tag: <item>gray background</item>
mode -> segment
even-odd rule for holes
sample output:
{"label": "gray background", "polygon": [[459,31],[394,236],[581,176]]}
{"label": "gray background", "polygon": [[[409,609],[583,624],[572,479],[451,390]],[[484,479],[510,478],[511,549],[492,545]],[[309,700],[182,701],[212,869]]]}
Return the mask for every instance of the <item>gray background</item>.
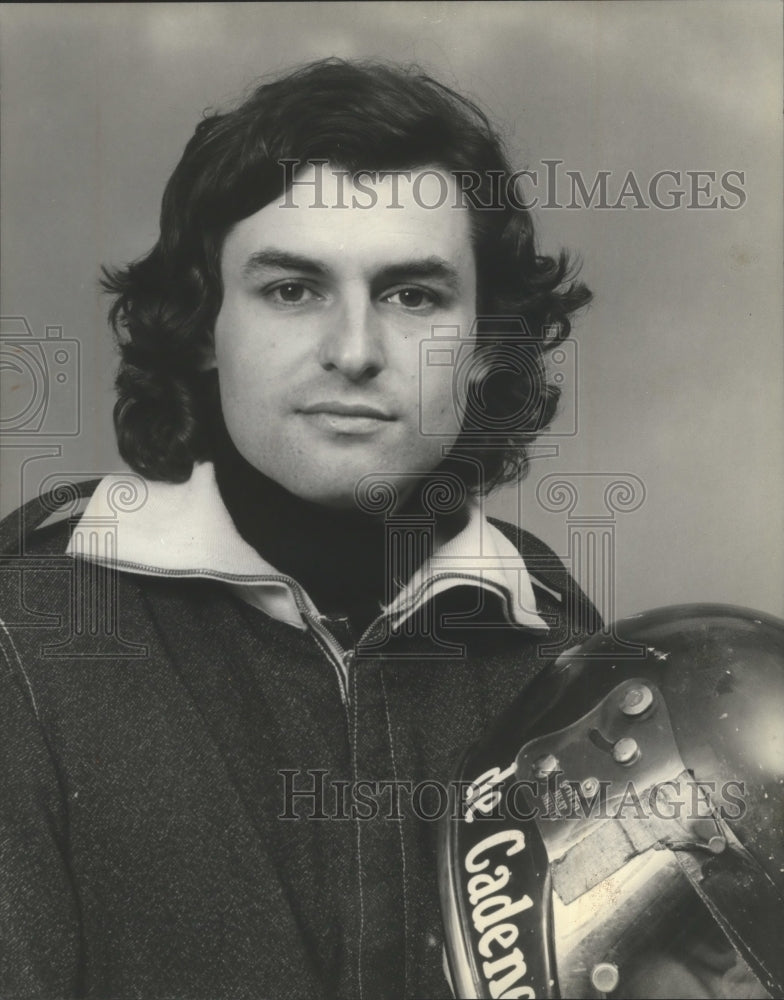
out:
{"label": "gray background", "polygon": [[[63,327],[66,383],[50,382],[45,422],[34,432],[17,417],[31,376],[18,372],[20,324],[5,320],[3,353],[4,419],[2,509],[8,511],[52,473],[97,474],[121,468],[111,429],[113,350],[97,285],[98,264],[135,258],[153,245],[161,190],[204,107],[226,106],[257,76],[325,55],[413,60],[483,103],[504,126],[516,163],[532,167],[551,157],[591,179],[598,170],[611,170],[616,189],[629,169],[645,184],[659,170],[745,170],[747,202],[740,210],[540,210],[543,248],[577,250],[597,300],[575,329],[577,405],[567,403],[555,429],[558,457],[537,460],[521,492],[509,488],[490,501],[491,511],[523,522],[570,559],[569,527],[584,539],[602,513],[614,532],[611,568],[591,587],[607,613],[627,613],[662,604],[699,600],[731,602],[781,614],[784,573],[781,490],[784,460],[782,301],[781,6],[775,2],[540,3],[9,5],[2,10],[2,316],[26,318],[36,339],[52,324]],[[572,479],[580,502],[570,515],[545,510],[537,497],[537,483],[555,472]],[[627,474],[644,483],[645,499],[634,511],[611,513],[602,502],[603,488]],[[45,346],[51,379],[55,344]]]}

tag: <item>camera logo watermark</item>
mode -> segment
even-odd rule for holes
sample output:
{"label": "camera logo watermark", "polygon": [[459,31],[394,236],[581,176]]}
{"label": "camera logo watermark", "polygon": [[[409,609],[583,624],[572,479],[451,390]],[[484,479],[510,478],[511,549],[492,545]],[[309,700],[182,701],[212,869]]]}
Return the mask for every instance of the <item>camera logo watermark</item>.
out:
{"label": "camera logo watermark", "polygon": [[62,326],[46,326],[45,338],[35,337],[26,317],[1,317],[0,322],[0,377],[2,388],[0,395],[0,432],[5,436],[32,436],[59,439],[78,435],[81,428],[80,382],[80,343],[76,340],[64,337]]}
{"label": "camera logo watermark", "polygon": [[[419,388],[420,404],[419,432],[424,436],[449,438],[460,434],[463,442],[479,439],[490,447],[495,440],[499,447],[507,447],[510,433],[524,427],[548,438],[574,437],[577,433],[578,345],[574,338],[554,343],[554,332],[546,327],[534,335],[521,315],[479,315],[467,331],[455,326],[433,325],[429,336],[420,342]],[[444,367],[452,370],[452,411],[435,419],[426,404],[433,391],[432,381],[442,379]],[[560,406],[570,419],[559,422],[557,429],[545,425],[542,409],[547,402],[547,385],[557,387]],[[499,407],[499,388],[502,379],[506,396],[512,395],[507,387],[514,381],[529,388],[525,395],[519,393],[514,405],[504,399],[504,405]]]}

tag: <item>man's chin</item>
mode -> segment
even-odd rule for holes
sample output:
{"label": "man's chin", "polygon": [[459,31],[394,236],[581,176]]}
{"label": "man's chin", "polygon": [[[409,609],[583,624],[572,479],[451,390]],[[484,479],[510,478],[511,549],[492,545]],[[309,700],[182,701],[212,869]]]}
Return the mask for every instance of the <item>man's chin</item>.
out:
{"label": "man's chin", "polygon": [[389,513],[408,496],[418,476],[412,473],[410,477],[398,475],[392,476],[376,471],[368,471],[361,473],[353,472],[340,481],[332,477],[327,481],[280,483],[287,491],[303,501],[338,511],[357,512],[367,515],[383,515]]}
{"label": "man's chin", "polygon": [[358,511],[362,509],[358,504],[355,496],[353,492],[349,495],[342,493],[317,491],[317,492],[305,494],[296,494],[302,499],[313,504],[338,511]]}
{"label": "man's chin", "polygon": [[362,510],[364,505],[358,502],[356,484],[363,478],[352,475],[347,475],[344,480],[336,481],[334,477],[327,481],[312,482],[290,481],[277,480],[281,486],[294,496],[303,501],[327,508],[346,511]]}

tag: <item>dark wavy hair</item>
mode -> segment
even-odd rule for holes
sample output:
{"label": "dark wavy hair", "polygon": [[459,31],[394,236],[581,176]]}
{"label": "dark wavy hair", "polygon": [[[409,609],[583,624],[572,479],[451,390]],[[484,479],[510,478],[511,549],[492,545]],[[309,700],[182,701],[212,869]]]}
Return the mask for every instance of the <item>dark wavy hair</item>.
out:
{"label": "dark wavy hair", "polygon": [[485,490],[523,476],[528,466],[528,446],[555,415],[560,390],[547,379],[545,353],[570,334],[569,314],[590,301],[588,288],[576,281],[565,252],[554,258],[538,253],[531,216],[505,181],[512,173],[501,139],[485,114],[472,102],[413,67],[330,59],[310,64],[258,87],[233,111],[209,114],[200,121],[164,191],[160,221],[160,238],[148,255],[121,269],[103,268],[102,287],[115,296],[109,316],[121,349],[114,417],[120,453],[132,468],[151,479],[179,482],[189,479],[194,462],[211,458],[218,401],[216,372],[204,370],[212,349],[213,327],[222,302],[220,259],[224,240],[231,227],[279,197],[285,189],[284,160],[323,160],[353,173],[435,166],[453,174],[480,178],[469,203],[477,276],[479,322],[476,347],[462,381],[467,410],[453,453],[466,486]]}

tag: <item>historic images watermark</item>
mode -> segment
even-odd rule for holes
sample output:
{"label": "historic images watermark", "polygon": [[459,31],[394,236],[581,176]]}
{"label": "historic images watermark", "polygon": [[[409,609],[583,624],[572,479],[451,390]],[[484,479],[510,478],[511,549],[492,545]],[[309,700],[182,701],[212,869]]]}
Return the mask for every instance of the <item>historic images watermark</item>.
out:
{"label": "historic images watermark", "polygon": [[[645,210],[738,210],[747,203],[746,171],[738,169],[666,168],[645,177],[632,169],[623,171],[604,169],[590,173],[577,169],[568,169],[561,158],[542,159],[537,166],[508,173],[500,170],[450,172],[456,183],[450,184],[444,172],[434,167],[411,170],[380,171],[368,170],[355,171],[331,167],[325,159],[302,160],[280,159],[285,191],[281,209],[301,207],[300,193],[306,195],[308,207],[318,208],[371,210],[379,206],[393,210],[402,208],[401,191],[408,188],[415,204],[422,208],[435,210],[447,206],[484,211],[548,209]],[[328,166],[338,185],[337,198],[328,206],[323,197],[323,170]],[[307,177],[297,176],[305,166],[313,169]]]}
{"label": "historic images watermark", "polygon": [[735,821],[746,814],[746,786],[743,780],[712,781],[678,778],[663,780],[644,787],[631,780],[623,782],[595,779],[588,787],[585,781],[559,780],[560,772],[545,779],[510,780],[491,801],[477,793],[477,782],[461,781],[378,779],[347,780],[330,778],[327,770],[319,768],[279,769],[281,800],[280,820],[348,821],[401,820],[407,815],[430,822],[448,819],[472,822],[478,817],[518,822],[649,819],[668,820],[702,820],[713,813],[709,802],[719,802],[714,811],[722,820]]}

